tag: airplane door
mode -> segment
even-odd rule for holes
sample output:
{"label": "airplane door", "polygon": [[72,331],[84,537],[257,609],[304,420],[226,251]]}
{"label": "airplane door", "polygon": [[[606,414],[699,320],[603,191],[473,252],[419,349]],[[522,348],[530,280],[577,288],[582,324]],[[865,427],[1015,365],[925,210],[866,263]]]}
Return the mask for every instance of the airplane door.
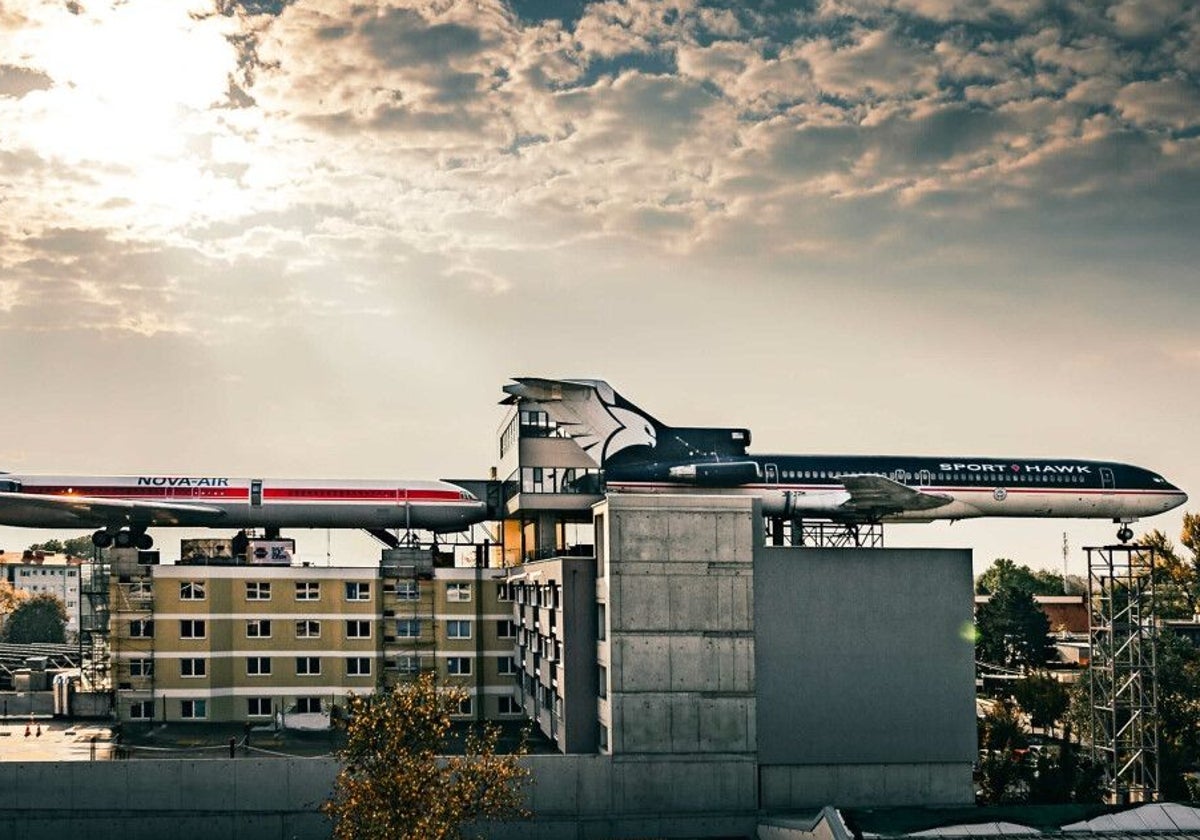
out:
{"label": "airplane door", "polygon": [[764,464],[764,479],[767,484],[777,484],[779,480],[777,464]]}
{"label": "airplane door", "polygon": [[1099,471],[1100,473],[1102,489],[1106,493],[1112,493],[1115,489],[1115,482],[1114,475],[1110,467],[1100,467]]}
{"label": "airplane door", "polygon": [[252,480],[250,492],[250,504],[252,508],[258,508],[262,506],[263,502],[263,484],[262,480]]}
{"label": "airplane door", "polygon": [[931,474],[929,470],[921,470],[918,474],[918,481],[921,486],[929,486],[931,483]]}

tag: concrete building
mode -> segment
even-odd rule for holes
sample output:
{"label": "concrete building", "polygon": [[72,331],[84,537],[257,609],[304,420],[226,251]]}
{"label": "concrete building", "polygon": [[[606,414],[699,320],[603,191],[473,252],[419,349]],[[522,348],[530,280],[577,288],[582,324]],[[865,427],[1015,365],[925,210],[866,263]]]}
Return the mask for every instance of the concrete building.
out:
{"label": "concrete building", "polygon": [[515,638],[502,570],[427,567],[410,573],[386,562],[378,567],[334,568],[228,565],[137,565],[135,551],[113,560],[110,642],[118,716],[124,720],[280,722],[302,728],[326,726],[331,709],[350,693],[371,693],[434,669],[444,683],[463,687],[471,696],[459,711],[464,718],[519,718],[513,660]]}
{"label": "concrete building", "polygon": [[520,671],[519,698],[525,713],[565,754],[594,752],[600,747],[597,696],[602,698],[596,652],[600,609],[596,597],[596,561],[592,558],[561,558],[525,564],[511,580],[515,603],[515,620],[517,635],[517,664]]}
{"label": "concrete building", "polygon": [[[591,771],[605,778],[613,814],[657,814],[656,831],[680,837],[743,833],[760,811],[786,811],[832,804],[861,806],[966,804],[974,801],[971,770],[976,751],[970,551],[765,547],[758,503],[746,497],[614,495],[595,506],[594,594],[589,604],[583,570],[590,561],[573,558],[525,564],[515,578],[525,705],[540,728],[567,752],[588,751],[588,716],[594,716],[595,752],[605,763]],[[595,688],[571,680],[573,671],[595,674]],[[628,828],[614,815],[603,830],[620,833]],[[582,585],[568,584],[573,568]]]}
{"label": "concrete building", "polygon": [[68,616],[67,633],[74,633],[79,630],[82,604],[80,594],[81,574],[86,574],[91,566],[76,558],[38,551],[25,551],[20,555],[6,553],[0,554],[0,575],[16,589],[33,595],[51,594],[62,600]]}

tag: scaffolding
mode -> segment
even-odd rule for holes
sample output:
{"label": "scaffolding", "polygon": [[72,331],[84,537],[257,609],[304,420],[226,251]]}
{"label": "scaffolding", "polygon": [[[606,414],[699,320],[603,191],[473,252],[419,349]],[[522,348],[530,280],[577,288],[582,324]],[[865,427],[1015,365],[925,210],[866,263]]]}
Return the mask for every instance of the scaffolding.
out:
{"label": "scaffolding", "polygon": [[765,516],[766,545],[819,548],[855,548],[884,549],[884,529],[882,523],[843,523],[824,520],[807,520]]}
{"label": "scaffolding", "polygon": [[79,627],[78,640],[82,690],[90,692],[108,692],[112,690],[111,669],[111,654],[109,640],[109,599],[111,570],[106,551],[95,547],[91,564],[84,564],[80,569]]}
{"label": "scaffolding", "polygon": [[1090,737],[1093,760],[1103,769],[1106,796],[1111,805],[1153,801],[1157,798],[1159,749],[1157,725],[1155,580],[1156,553],[1154,548],[1134,545],[1117,545],[1087,549],[1089,580],[1089,629],[1091,649],[1089,676],[1091,715]]}

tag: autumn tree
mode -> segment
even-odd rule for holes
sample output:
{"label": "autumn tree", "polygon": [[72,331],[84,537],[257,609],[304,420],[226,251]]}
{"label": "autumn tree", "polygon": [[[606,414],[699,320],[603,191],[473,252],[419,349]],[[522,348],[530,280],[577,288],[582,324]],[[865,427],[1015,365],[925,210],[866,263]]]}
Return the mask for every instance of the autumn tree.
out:
{"label": "autumn tree", "polygon": [[1025,670],[1032,670],[1043,666],[1050,657],[1051,649],[1047,638],[1050,630],[1048,618],[1037,605],[1031,594],[1018,588],[1005,586],[992,593],[988,602],[980,605],[976,613],[976,655],[979,660],[987,663]]}
{"label": "autumn tree", "polygon": [[68,619],[68,615],[61,599],[50,593],[41,593],[33,596],[21,602],[12,612],[4,624],[3,633],[3,640],[9,643],[24,644],[45,642],[50,643],[65,643],[65,629]]}
{"label": "autumn tree", "polygon": [[29,598],[30,593],[16,588],[10,583],[4,580],[0,580],[0,620],[15,610],[21,603]]}
{"label": "autumn tree", "polygon": [[1154,549],[1156,553],[1155,570],[1155,581],[1157,589],[1157,612],[1163,618],[1191,618],[1200,612],[1200,514],[1187,513],[1185,517],[1180,541],[1188,553],[1180,552],[1172,541],[1163,532],[1156,529],[1139,538],[1136,544]]}
{"label": "autumn tree", "polygon": [[415,682],[365,697],[350,696],[346,726],[347,742],[339,754],[343,766],[336,780],[333,796],[321,809],[334,820],[333,836],[338,840],[438,840],[460,838],[465,825],[482,821],[512,819],[526,816],[522,803],[529,770],[519,762],[525,751],[524,745],[508,755],[496,752],[500,729],[490,723],[468,733],[462,754],[444,757],[453,715],[469,695],[463,689],[439,687],[432,674],[422,674]]}

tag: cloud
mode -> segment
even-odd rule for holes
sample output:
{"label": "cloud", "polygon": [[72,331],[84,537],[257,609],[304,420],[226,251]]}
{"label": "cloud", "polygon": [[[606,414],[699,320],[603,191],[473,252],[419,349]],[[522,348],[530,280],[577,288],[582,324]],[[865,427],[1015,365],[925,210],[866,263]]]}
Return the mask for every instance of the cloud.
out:
{"label": "cloud", "polygon": [[1181,130],[1200,125],[1200,92],[1194,84],[1177,79],[1162,79],[1154,81],[1130,83],[1122,88],[1114,97],[1114,105],[1122,115],[1136,124],[1152,129],[1167,128]]}
{"label": "cloud", "polygon": [[6,97],[20,98],[35,90],[46,90],[53,84],[49,76],[42,72],[11,65],[0,65],[0,97]]}

